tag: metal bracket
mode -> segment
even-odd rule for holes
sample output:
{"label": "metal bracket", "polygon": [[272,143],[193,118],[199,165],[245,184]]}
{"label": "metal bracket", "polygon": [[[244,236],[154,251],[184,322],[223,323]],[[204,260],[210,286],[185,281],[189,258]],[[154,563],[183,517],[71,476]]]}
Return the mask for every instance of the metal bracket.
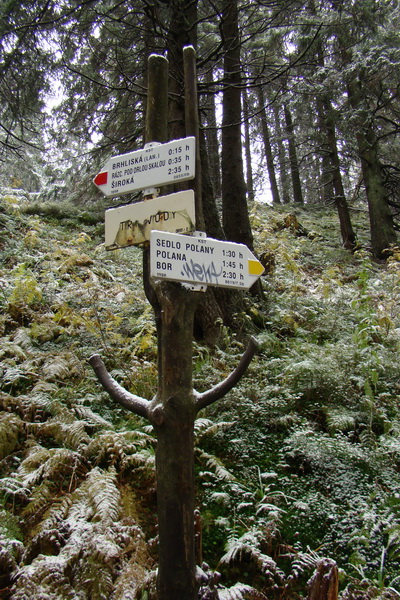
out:
{"label": "metal bracket", "polygon": [[151,187],[143,190],[142,191],[143,199],[144,201],[155,198],[159,196],[160,189],[159,188]]}

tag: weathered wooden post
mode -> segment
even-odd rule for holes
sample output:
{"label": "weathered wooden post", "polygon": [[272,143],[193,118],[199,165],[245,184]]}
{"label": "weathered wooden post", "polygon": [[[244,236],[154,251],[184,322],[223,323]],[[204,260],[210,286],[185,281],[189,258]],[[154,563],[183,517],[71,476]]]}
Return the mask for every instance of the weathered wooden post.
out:
{"label": "weathered wooden post", "polygon": [[[148,267],[148,249],[145,249],[144,268],[145,289],[151,290],[148,297],[154,309],[157,325],[158,347],[158,391],[150,407],[149,416],[157,436],[156,469],[159,546],[159,558],[157,587],[159,600],[175,599],[180,600],[197,598],[194,539],[194,490],[193,437],[195,413],[192,380],[192,347],[193,321],[198,297],[180,284],[162,281],[150,282]],[[146,143],[164,140],[167,129],[168,76],[168,62],[163,57],[152,55],[149,59],[149,78],[146,121]]]}
{"label": "weathered wooden post", "polygon": [[[196,600],[199,586],[196,580],[196,570],[194,524],[194,422],[198,411],[225,395],[240,379],[254,355],[257,345],[253,337],[236,370],[224,381],[205,393],[200,394],[193,390],[192,377],[192,351],[194,314],[200,295],[179,283],[162,280],[152,281],[149,272],[149,249],[145,247],[143,256],[144,284],[147,297],[154,309],[158,340],[158,389],[154,399],[149,401],[129,393],[110,377],[99,355],[94,355],[89,360],[100,382],[113,399],[132,412],[148,419],[154,427],[157,437],[156,466],[158,525],[159,535],[159,560],[157,584],[158,600]],[[146,144],[153,142],[164,142],[167,134],[168,62],[161,56],[152,55],[149,59],[149,79],[146,124]],[[145,195],[150,195],[152,191],[147,190]]]}

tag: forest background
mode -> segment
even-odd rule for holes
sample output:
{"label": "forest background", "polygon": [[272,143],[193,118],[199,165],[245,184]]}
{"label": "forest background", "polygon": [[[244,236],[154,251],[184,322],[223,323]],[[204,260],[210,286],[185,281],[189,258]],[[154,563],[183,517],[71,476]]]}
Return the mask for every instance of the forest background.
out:
{"label": "forest background", "polygon": [[398,369],[399,327],[399,252],[396,241],[399,194],[399,8],[395,1],[105,2],[1,2],[0,80],[1,216],[2,363],[0,440],[2,507],[0,547],[1,587],[5,598],[145,598],[152,593],[151,573],[156,563],[153,456],[155,441],[143,422],[110,405],[84,363],[99,346],[114,376],[132,392],[151,398],[157,380],[155,326],[140,283],[140,249],[105,253],[102,244],[104,210],[122,199],[102,200],[90,181],[109,156],[143,147],[147,57],[152,53],[164,54],[170,62],[170,140],[184,136],[182,47],[190,44],[196,47],[201,131],[202,187],[206,233],[214,237],[245,243],[258,253],[268,272],[255,296],[212,296],[212,308],[199,316],[193,362],[196,385],[204,390],[232,368],[249,332],[256,333],[262,347],[250,374],[226,400],[197,421],[198,504],[203,522],[203,581],[201,589],[204,598],[306,597],[308,580],[320,558],[328,556],[340,566],[342,598],[398,598],[400,537]]}

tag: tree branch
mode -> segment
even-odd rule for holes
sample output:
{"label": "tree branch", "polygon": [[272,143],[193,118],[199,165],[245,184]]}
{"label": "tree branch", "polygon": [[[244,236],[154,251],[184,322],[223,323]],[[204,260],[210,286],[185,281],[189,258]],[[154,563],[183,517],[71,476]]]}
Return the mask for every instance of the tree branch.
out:
{"label": "tree branch", "polygon": [[197,412],[213,403],[225,395],[237,384],[244,374],[248,367],[253,357],[259,346],[257,340],[251,336],[247,348],[235,370],[224,380],[206,392],[200,393],[194,391],[194,394]]}
{"label": "tree branch", "polygon": [[139,416],[149,419],[149,409],[150,401],[130,393],[117,383],[108,372],[100,356],[98,355],[93,355],[89,358],[89,362],[103,388],[107,391],[111,398],[130,411]]}

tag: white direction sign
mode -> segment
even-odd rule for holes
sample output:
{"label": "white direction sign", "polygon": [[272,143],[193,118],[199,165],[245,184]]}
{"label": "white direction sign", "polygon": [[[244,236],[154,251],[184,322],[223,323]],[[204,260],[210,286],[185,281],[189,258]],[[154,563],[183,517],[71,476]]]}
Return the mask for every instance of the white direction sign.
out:
{"label": "white direction sign", "polygon": [[93,181],[96,186],[108,197],[123,195],[134,191],[168,184],[179,181],[193,179],[195,175],[195,137],[189,137],[162,144],[150,144],[146,148],[110,158],[101,172],[97,174]]}
{"label": "white direction sign", "polygon": [[105,244],[107,251],[134,245],[138,245],[150,240],[150,234],[153,229],[170,232],[189,233],[195,229],[195,203],[193,190],[187,190],[165,196],[161,196],[145,201],[109,209],[105,213]]}
{"label": "white direction sign", "polygon": [[182,235],[154,230],[151,233],[150,250],[150,268],[151,276],[155,279],[164,279],[177,281],[185,283],[244,289],[250,288],[265,270],[262,265],[245,245],[203,237]]}

